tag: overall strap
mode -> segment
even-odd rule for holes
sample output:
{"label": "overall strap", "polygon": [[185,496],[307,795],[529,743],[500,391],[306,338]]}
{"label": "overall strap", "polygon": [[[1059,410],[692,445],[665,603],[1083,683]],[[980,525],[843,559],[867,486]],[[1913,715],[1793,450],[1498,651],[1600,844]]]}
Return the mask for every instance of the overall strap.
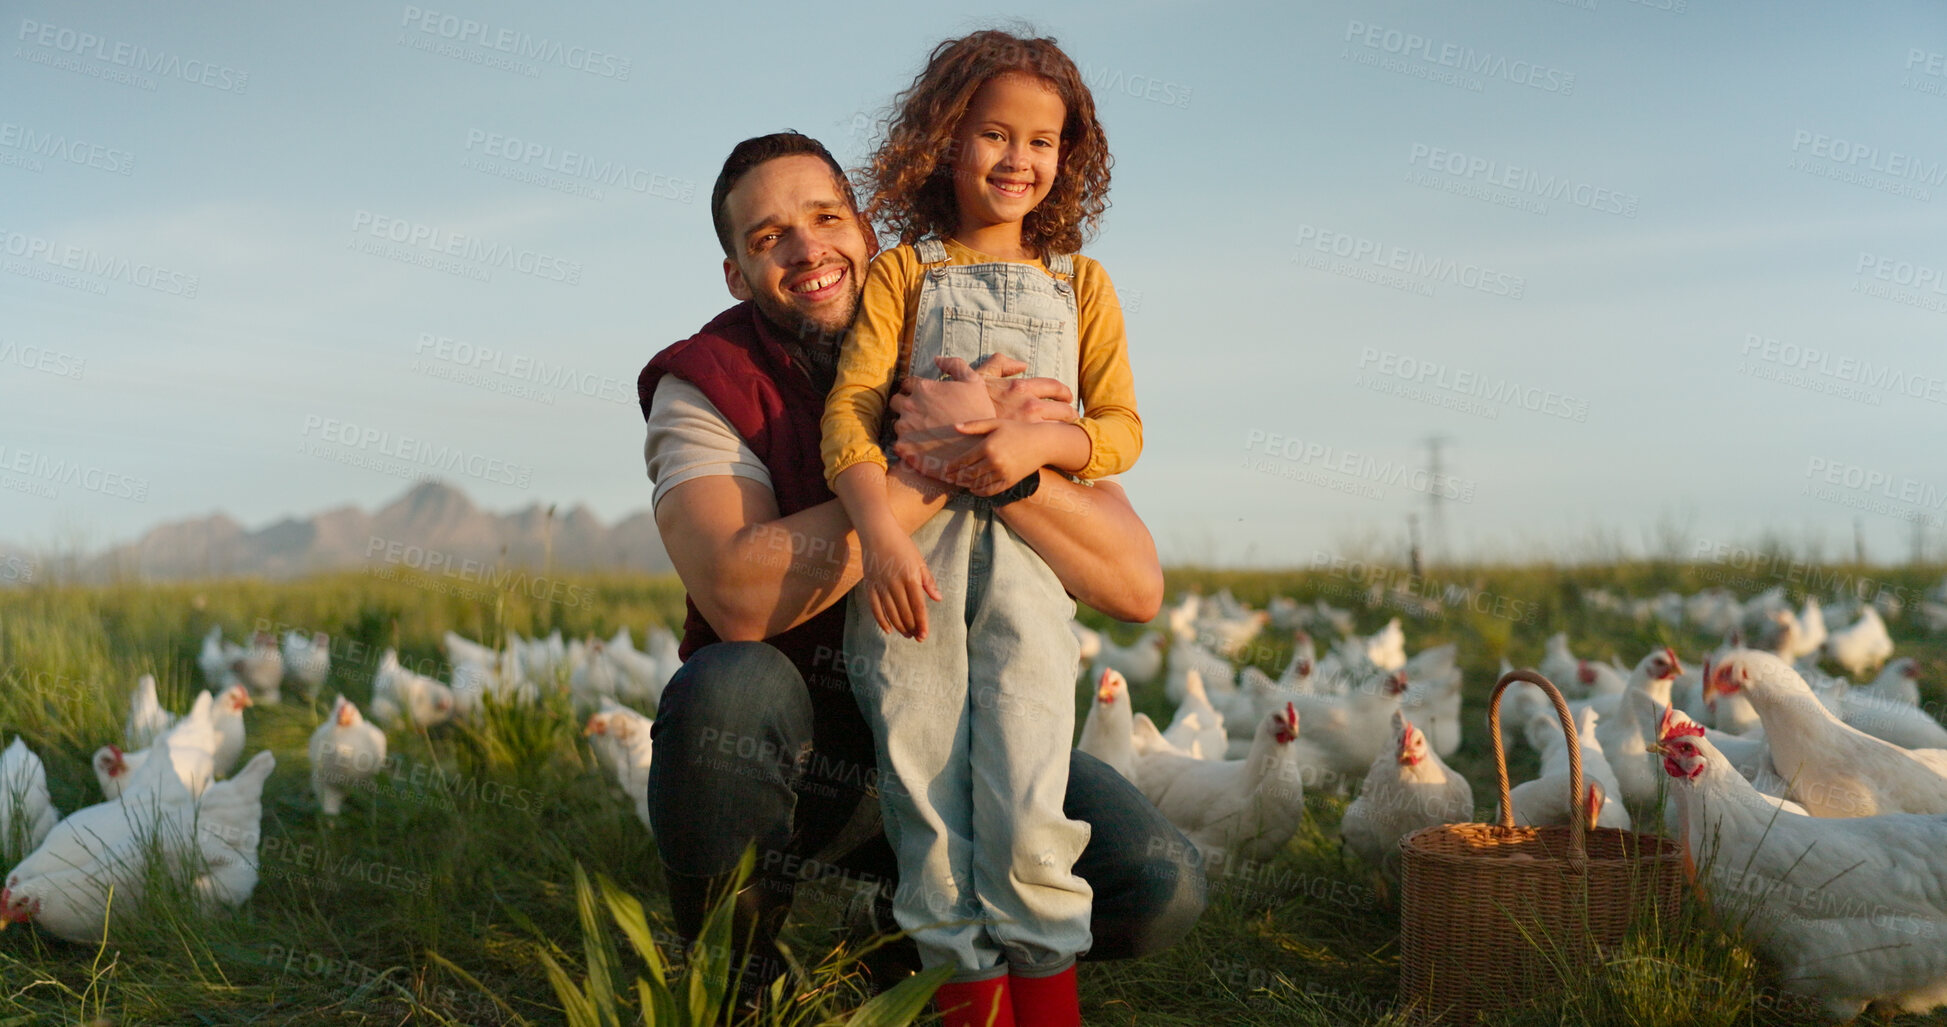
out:
{"label": "overall strap", "polygon": [[949,258],[943,243],[939,238],[929,236],[918,241],[915,245],[915,249],[920,262],[925,265],[932,265],[945,263]]}
{"label": "overall strap", "polygon": [[1047,258],[1046,265],[1050,273],[1066,277],[1072,277],[1074,273],[1073,255],[1068,253],[1060,253]]}

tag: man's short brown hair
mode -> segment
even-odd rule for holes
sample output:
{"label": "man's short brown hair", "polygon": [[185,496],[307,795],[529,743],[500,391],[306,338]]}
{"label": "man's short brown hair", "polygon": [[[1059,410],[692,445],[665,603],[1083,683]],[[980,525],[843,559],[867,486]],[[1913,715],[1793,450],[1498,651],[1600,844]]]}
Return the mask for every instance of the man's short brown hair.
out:
{"label": "man's short brown hair", "polygon": [[850,182],[840,165],[819,141],[794,131],[786,131],[745,139],[736,145],[726,159],[711,192],[711,209],[715,231],[726,257],[734,257],[730,226],[727,222],[727,195],[746,173],[765,162],[786,156],[807,155],[819,157],[830,169],[839,192],[856,213],[857,203]]}

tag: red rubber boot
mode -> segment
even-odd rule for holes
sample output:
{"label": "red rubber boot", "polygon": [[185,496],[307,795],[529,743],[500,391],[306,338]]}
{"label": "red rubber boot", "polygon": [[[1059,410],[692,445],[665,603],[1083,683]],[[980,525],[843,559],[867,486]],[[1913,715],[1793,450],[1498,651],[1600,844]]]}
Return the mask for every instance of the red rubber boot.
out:
{"label": "red rubber boot", "polygon": [[1075,965],[1071,964],[1059,973],[1038,977],[1009,976],[1014,1011],[1014,1023],[1019,1027],[1081,1027]]}
{"label": "red rubber boot", "polygon": [[1017,1027],[1010,990],[1010,977],[1005,974],[985,980],[941,985],[935,993],[934,1001],[943,1018],[943,1027]]}

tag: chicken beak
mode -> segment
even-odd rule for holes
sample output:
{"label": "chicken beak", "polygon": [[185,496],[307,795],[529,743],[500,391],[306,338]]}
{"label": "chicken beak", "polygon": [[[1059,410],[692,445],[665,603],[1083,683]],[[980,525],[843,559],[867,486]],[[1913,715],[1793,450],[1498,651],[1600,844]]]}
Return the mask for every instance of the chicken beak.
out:
{"label": "chicken beak", "polygon": [[1663,742],[1659,740],[1646,746],[1646,753],[1662,756],[1668,756],[1668,751]]}

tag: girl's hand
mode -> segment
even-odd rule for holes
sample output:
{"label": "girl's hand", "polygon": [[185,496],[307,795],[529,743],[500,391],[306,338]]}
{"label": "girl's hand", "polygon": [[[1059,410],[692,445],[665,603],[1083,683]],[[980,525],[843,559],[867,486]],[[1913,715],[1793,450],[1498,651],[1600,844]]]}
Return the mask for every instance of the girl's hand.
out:
{"label": "girl's hand", "polygon": [[957,424],[956,429],[964,435],[981,437],[979,442],[945,467],[940,479],[982,497],[993,496],[1049,463],[1045,436],[1036,424],[998,419],[985,419]]}
{"label": "girl's hand", "polygon": [[943,596],[922,556],[909,536],[894,533],[869,543],[862,541],[863,571],[871,613],[881,630],[893,631],[917,641],[924,641],[929,627],[925,599],[941,600]]}

